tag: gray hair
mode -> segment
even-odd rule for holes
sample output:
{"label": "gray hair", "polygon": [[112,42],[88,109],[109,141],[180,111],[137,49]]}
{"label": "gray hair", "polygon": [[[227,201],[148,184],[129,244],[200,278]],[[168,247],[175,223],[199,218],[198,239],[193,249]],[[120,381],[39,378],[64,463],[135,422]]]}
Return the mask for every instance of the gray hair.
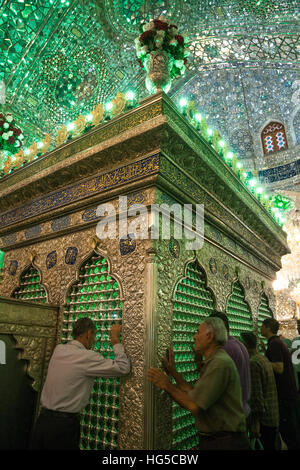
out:
{"label": "gray hair", "polygon": [[214,341],[219,345],[223,345],[227,342],[228,336],[228,335],[224,322],[220,318],[216,317],[209,317],[204,320],[207,326],[207,329],[210,331],[214,334]]}
{"label": "gray hair", "polygon": [[97,331],[95,323],[90,319],[86,317],[85,317],[78,319],[73,325],[73,329],[72,334],[74,339],[75,339],[90,330],[94,331],[95,332]]}

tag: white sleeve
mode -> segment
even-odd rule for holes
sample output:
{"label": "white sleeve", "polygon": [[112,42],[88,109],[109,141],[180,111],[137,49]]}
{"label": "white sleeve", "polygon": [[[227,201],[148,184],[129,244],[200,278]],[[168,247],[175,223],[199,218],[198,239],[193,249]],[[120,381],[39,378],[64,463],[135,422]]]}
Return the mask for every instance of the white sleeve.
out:
{"label": "white sleeve", "polygon": [[130,361],[125,352],[124,348],[122,344],[117,344],[113,346],[115,356],[114,360],[110,359],[106,359],[99,353],[91,351],[86,361],[85,366],[85,375],[91,377],[116,377],[126,375],[130,372]]}

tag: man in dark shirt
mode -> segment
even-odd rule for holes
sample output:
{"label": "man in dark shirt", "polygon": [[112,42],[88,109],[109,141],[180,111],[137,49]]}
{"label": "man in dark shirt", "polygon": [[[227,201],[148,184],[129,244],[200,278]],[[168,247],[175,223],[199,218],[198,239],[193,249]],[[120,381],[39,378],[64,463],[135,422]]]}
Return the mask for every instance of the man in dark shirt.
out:
{"label": "man in dark shirt", "polygon": [[250,408],[248,402],[250,398],[251,386],[250,361],[248,352],[245,346],[237,339],[229,335],[229,322],[226,314],[222,312],[215,311],[209,316],[220,318],[223,322],[226,328],[228,335],[228,339],[223,347],[227,353],[233,360],[237,368],[241,384],[242,392],[242,399],[243,409],[246,417],[248,417],[250,413]]}
{"label": "man in dark shirt", "polygon": [[291,360],[291,356],[287,347],[281,340],[277,334],[279,327],[279,322],[271,317],[263,321],[261,328],[261,335],[268,339],[268,343],[266,352],[266,356],[272,364],[276,382],[278,397],[280,421],[279,430],[289,449],[300,449],[300,408],[299,397],[294,376],[293,365]]}

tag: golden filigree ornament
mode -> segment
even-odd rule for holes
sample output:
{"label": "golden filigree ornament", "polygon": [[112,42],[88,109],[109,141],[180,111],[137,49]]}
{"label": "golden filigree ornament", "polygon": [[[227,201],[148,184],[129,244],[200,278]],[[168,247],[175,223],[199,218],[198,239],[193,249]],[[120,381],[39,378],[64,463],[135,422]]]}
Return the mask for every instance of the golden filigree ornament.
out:
{"label": "golden filigree ornament", "polygon": [[95,109],[91,112],[91,114],[93,117],[92,121],[94,126],[96,126],[100,123],[103,118],[104,114],[104,105],[100,104],[98,104]]}
{"label": "golden filigree ornament", "polygon": [[22,149],[20,149],[19,152],[14,155],[14,165],[16,168],[20,168],[20,167],[24,162],[26,158],[24,153]]}
{"label": "golden filigree ornament", "polygon": [[225,155],[229,152],[229,148],[227,144],[225,143],[223,147],[223,155]]}
{"label": "golden filigree ornament", "polygon": [[90,245],[94,250],[97,249],[97,248],[99,244],[99,239],[96,238],[98,237],[93,237],[90,241]]}
{"label": "golden filigree ornament", "polygon": [[73,137],[76,137],[81,135],[85,128],[86,124],[86,118],[82,115],[80,115],[76,121],[74,121],[75,128],[74,129],[73,133]]}
{"label": "golden filigree ornament", "polygon": [[37,252],[36,251],[32,251],[31,253],[30,251],[29,257],[30,263],[33,263],[35,260],[37,256]]}
{"label": "golden filigree ornament", "polygon": [[208,132],[207,134],[208,125],[206,120],[204,116],[201,121],[201,135],[206,139],[208,139]]}
{"label": "golden filigree ornament", "polygon": [[238,168],[237,169],[237,164],[238,162],[236,154],[233,154],[232,163],[232,167],[235,172],[237,172]]}
{"label": "golden filigree ornament", "polygon": [[34,143],[28,148],[28,152],[29,152],[27,156],[29,162],[31,162],[34,158],[36,156],[38,149],[37,144],[36,142],[32,142]]}
{"label": "golden filigree ornament", "polygon": [[42,153],[43,154],[47,153],[49,149],[51,142],[51,138],[50,134],[46,134],[43,140],[42,141],[43,145],[41,149]]}
{"label": "golden filigree ornament", "polygon": [[67,129],[66,125],[64,125],[58,130],[55,141],[57,146],[59,146],[61,145],[65,142],[69,135],[69,133]]}
{"label": "golden filigree ornament", "polygon": [[8,174],[12,167],[12,161],[10,157],[8,157],[6,161],[5,160],[3,170],[6,175]]}
{"label": "golden filigree ornament", "polygon": [[240,178],[240,180],[244,183],[246,179],[245,172],[245,170],[242,164],[240,164],[239,168],[239,172],[238,174]]}
{"label": "golden filigree ornament", "polygon": [[126,95],[119,92],[118,93],[113,101],[112,99],[112,102],[113,106],[111,112],[111,113],[114,117],[121,114],[123,111],[126,105]]}

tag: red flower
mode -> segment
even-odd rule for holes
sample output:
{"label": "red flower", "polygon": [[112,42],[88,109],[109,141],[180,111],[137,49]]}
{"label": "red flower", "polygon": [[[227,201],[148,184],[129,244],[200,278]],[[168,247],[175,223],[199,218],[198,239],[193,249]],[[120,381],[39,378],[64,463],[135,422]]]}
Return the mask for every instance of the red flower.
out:
{"label": "red flower", "polygon": [[1,120],[0,123],[0,127],[2,127],[3,126],[5,121]]}
{"label": "red flower", "polygon": [[3,114],[1,112],[0,114],[0,119],[4,118],[3,117]]}
{"label": "red flower", "polygon": [[160,20],[156,19],[155,21],[154,19],[154,24],[156,29],[159,30],[165,30],[165,32],[168,28],[168,23],[164,22]]}
{"label": "red flower", "polygon": [[176,35],[175,38],[178,42],[179,45],[183,47],[184,47],[184,40],[183,36],[179,35]]}
{"label": "red flower", "polygon": [[153,37],[154,32],[151,30],[147,30],[149,31],[145,31],[140,37],[140,41],[143,42],[149,38]]}
{"label": "red flower", "polygon": [[169,28],[174,28],[178,29],[177,25],[173,24],[171,24],[170,23]]}
{"label": "red flower", "polygon": [[21,134],[21,130],[19,129],[14,128],[13,131],[15,136],[19,136]]}
{"label": "red flower", "polygon": [[8,140],[9,145],[10,144],[14,144],[15,142],[15,138],[12,136],[10,136]]}

